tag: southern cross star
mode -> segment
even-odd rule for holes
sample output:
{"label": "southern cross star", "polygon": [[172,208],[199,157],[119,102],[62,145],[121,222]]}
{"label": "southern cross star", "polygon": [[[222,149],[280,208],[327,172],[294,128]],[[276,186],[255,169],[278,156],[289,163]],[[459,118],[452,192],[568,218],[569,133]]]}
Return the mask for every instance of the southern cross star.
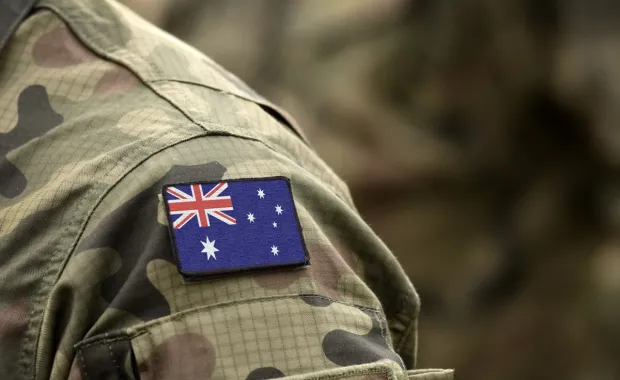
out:
{"label": "southern cross star", "polygon": [[215,248],[214,243],[215,245],[215,240],[211,241],[210,241],[208,237],[206,237],[206,242],[201,241],[201,242],[203,246],[203,250],[200,252],[207,253],[207,257],[208,261],[212,256],[215,260],[216,259],[215,252],[219,252],[219,249]]}
{"label": "southern cross star", "polygon": [[259,197],[259,198],[263,199],[265,196],[265,194],[263,190],[259,188],[257,192],[257,194]]}
{"label": "southern cross star", "polygon": [[277,246],[273,245],[271,248],[271,252],[275,255],[274,256],[278,255],[279,252]]}
{"label": "southern cross star", "polygon": [[281,215],[283,211],[281,206],[280,205],[276,205],[275,210],[279,216],[280,215]]}
{"label": "southern cross star", "polygon": [[255,218],[253,214],[252,213],[248,213],[247,218],[251,224],[252,223],[255,221]]}

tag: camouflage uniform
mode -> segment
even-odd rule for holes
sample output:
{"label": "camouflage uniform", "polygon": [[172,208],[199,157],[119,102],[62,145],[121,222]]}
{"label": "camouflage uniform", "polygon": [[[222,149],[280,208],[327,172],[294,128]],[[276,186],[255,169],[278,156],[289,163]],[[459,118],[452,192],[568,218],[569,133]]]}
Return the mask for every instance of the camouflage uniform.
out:
{"label": "camouflage uniform", "polygon": [[[202,50],[295,115],[321,157],[347,182],[361,214],[399,259],[423,301],[420,323],[418,366],[450,365],[458,368],[459,379],[485,380],[558,379],[620,379],[620,303],[620,194],[620,134],[617,126],[620,115],[620,30],[617,26],[620,2],[605,0],[534,1],[526,0],[465,0],[429,1],[407,0],[252,0],[122,0],[141,14]],[[289,6],[275,13],[274,4]]]}
{"label": "camouflage uniform", "polygon": [[[116,3],[94,0],[42,0],[21,23],[1,53],[0,88],[0,375],[1,379],[259,379],[281,377],[296,379],[452,379],[450,370],[414,370],[419,299],[393,255],[357,214],[345,184],[316,156],[287,116],[202,54],[152,26]],[[305,269],[240,275],[189,284],[184,283],[174,264],[160,189],[168,183],[274,176],[289,177],[311,263]]]}

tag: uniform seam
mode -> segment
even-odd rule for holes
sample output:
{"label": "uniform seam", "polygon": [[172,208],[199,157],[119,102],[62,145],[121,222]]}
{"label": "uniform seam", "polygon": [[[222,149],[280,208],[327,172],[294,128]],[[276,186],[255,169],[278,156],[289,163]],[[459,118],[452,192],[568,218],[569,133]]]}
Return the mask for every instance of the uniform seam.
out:
{"label": "uniform seam", "polygon": [[[235,97],[238,100],[250,103],[260,108],[270,117],[274,119],[279,124],[283,124],[263,109],[266,108],[276,112],[288,125],[284,129],[294,134],[304,145],[306,147],[310,149],[312,148],[308,139],[302,129],[293,117],[288,112],[277,105],[264,98],[262,100],[248,96],[245,96],[231,92],[215,86],[187,79],[168,77],[141,79],[146,83],[154,85],[168,82],[190,86],[195,86],[227,95]],[[149,86],[153,91],[157,92],[154,87]],[[123,65],[128,67],[131,70],[127,65]]]}
{"label": "uniform seam", "polygon": [[[136,327],[127,327],[125,335],[117,337],[111,339],[107,339],[108,334],[104,334],[101,338],[93,337],[94,340],[86,344],[77,344],[78,349],[82,350],[95,345],[103,345],[121,341],[129,341],[145,334],[150,333],[150,329],[163,324],[180,320],[190,315],[201,312],[219,308],[232,307],[245,304],[258,303],[276,300],[289,299],[297,299],[301,297],[311,297],[318,298],[342,305],[355,308],[361,311],[367,311],[373,313],[380,313],[381,309],[358,305],[336,300],[325,296],[314,294],[288,294],[286,295],[275,295],[266,297],[252,298],[240,300],[222,302],[214,304],[200,306],[178,312],[174,314],[151,321],[143,323]],[[132,329],[134,332],[127,332]]]}
{"label": "uniform seam", "polygon": [[120,367],[114,357],[112,349],[112,343],[110,342],[108,342],[107,347],[108,345],[108,349],[112,362],[116,369],[118,375],[119,374],[120,376],[121,372]]}
{"label": "uniform seam", "polygon": [[126,341],[131,340],[132,335],[128,335],[114,338],[110,339],[106,339],[107,334],[104,334],[104,337],[101,338],[90,343],[81,345],[79,343],[77,346],[81,350],[86,349],[92,346],[99,345],[105,345],[110,344],[121,341]]}
{"label": "uniform seam", "polygon": [[[64,12],[54,4],[44,3],[39,6],[40,9],[46,9],[54,13],[72,32],[84,47],[104,61],[113,63],[117,65],[121,66],[129,71],[152,93],[166,101],[168,104],[184,115],[184,117],[207,132],[212,132],[203,125],[195,120],[188,114],[186,110],[179,106],[152,86],[153,82],[145,78],[130,65],[117,58],[112,56],[91,39],[87,32],[75,28],[74,23],[76,21],[73,16]],[[216,123],[209,123],[212,125],[224,126]]]}
{"label": "uniform seam", "polygon": [[395,350],[393,346],[389,344],[389,342],[387,338],[386,330],[387,326],[387,321],[381,312],[377,311],[375,313],[378,320],[382,337],[388,347],[399,359],[402,368],[406,368],[406,367],[402,358]]}
{"label": "uniform seam", "polygon": [[413,332],[414,337],[413,342],[413,365],[415,369],[417,358],[417,325],[419,316],[420,308],[420,303],[419,298],[415,292],[414,288],[414,301],[413,306],[409,301],[409,297],[403,297],[400,309],[403,310],[408,310],[412,305],[413,307],[413,317],[407,318],[408,322],[404,330],[400,335],[397,342],[395,342],[395,348],[398,352],[402,352],[403,348],[404,348],[408,341],[407,337]]}
{"label": "uniform seam", "polygon": [[396,348],[399,352],[402,350],[407,341],[405,337],[411,334],[411,330],[415,330],[416,319],[414,318],[414,319],[410,320],[407,326],[402,334],[398,334],[400,335],[398,344]]}
{"label": "uniform seam", "polygon": [[[321,376],[321,379],[336,379],[349,378],[355,376],[367,374],[381,374],[386,375],[386,378],[391,380],[398,379],[397,371],[403,371],[404,366],[398,370],[385,365],[387,363],[379,362],[377,363],[366,363],[366,365],[377,365],[381,367],[379,368],[358,369],[351,373],[330,374],[326,376]],[[142,335],[148,336],[148,341],[151,348],[155,348],[156,346],[154,338],[154,335],[149,328],[144,328],[143,330],[123,337],[119,337],[107,340],[105,339],[106,333],[102,339],[103,340],[90,343],[81,347],[80,352],[81,357],[84,349],[94,345],[109,345],[114,342],[123,341],[130,341]],[[164,379],[163,374],[163,370],[160,364],[160,358],[156,349],[153,353],[154,364],[153,373],[155,379]],[[382,335],[385,339],[385,334],[383,329],[381,327]],[[379,313],[379,310],[374,310],[374,313]],[[321,371],[330,371],[328,368]],[[85,380],[88,380],[88,378],[85,373]],[[331,370],[337,370],[342,368],[335,368]],[[114,361],[114,362],[118,369],[118,364]],[[339,303],[341,302],[333,301]]]}
{"label": "uniform seam", "polygon": [[155,348],[154,351],[154,364],[155,368],[153,370],[154,375],[156,379],[158,378],[162,380],[164,380],[163,377],[163,367],[161,363],[163,363],[163,362],[159,356],[159,352],[156,348],[155,341],[152,335],[149,331],[147,331],[151,348]]}
{"label": "uniform seam", "polygon": [[85,380],[88,380],[88,376],[86,363],[85,363],[83,354],[83,350],[80,349],[79,352],[80,360],[80,366],[82,369],[82,370],[84,373]]}
{"label": "uniform seam", "polygon": [[[320,379],[345,379],[350,378],[355,376],[366,375],[372,375],[379,374],[386,375],[385,377],[389,379],[393,378],[391,375],[392,370],[385,368],[379,368],[377,369],[372,369],[357,371],[341,374],[330,374],[326,376],[321,376]],[[305,374],[300,374],[301,377]],[[315,378],[318,379],[320,378]]]}
{"label": "uniform seam", "polygon": [[360,376],[377,374],[381,374],[385,378],[389,380],[394,380],[399,379],[399,373],[401,378],[407,378],[406,373],[401,369],[396,368],[390,363],[389,359],[384,359],[376,362],[374,362],[354,365],[349,367],[340,367],[324,369],[301,374],[292,375],[291,378],[300,378],[316,380],[319,379],[347,379],[356,376]]}
{"label": "uniform seam", "polygon": [[[86,349],[92,346],[112,343],[120,341],[127,341],[149,332],[149,328],[173,321],[181,319],[188,315],[207,310],[235,306],[243,304],[256,303],[267,301],[283,299],[295,299],[299,297],[309,297],[318,298],[342,305],[356,308],[362,311],[365,310],[377,315],[380,322],[381,309],[367,306],[335,300],[329,297],[316,294],[301,293],[303,294],[297,294],[275,295],[266,297],[250,298],[241,300],[229,301],[208,305],[201,306],[181,311],[171,315],[163,317],[153,321],[146,322],[137,327],[128,327],[136,331],[129,334],[108,339],[106,334],[100,338],[85,344],[78,343],[75,347],[81,350]],[[385,334],[382,327],[382,335],[385,339]]]}
{"label": "uniform seam", "polygon": [[148,331],[149,328],[182,319],[189,315],[213,309],[237,306],[239,305],[255,303],[259,303],[276,300],[287,299],[296,299],[301,296],[318,298],[342,305],[372,312],[378,312],[379,309],[354,304],[335,300],[331,298],[314,294],[290,294],[286,295],[277,295],[265,297],[244,299],[242,300],[229,301],[208,305],[200,306],[182,311],[153,321],[147,322],[136,328],[136,334],[143,331]]}

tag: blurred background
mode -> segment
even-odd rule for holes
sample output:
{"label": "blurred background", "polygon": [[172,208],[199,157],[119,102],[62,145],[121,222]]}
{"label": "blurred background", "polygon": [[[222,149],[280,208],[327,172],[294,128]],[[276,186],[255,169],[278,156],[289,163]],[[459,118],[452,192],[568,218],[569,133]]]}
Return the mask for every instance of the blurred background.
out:
{"label": "blurred background", "polygon": [[455,367],[460,380],[523,379],[620,379],[620,150],[620,1],[603,0],[123,0],[141,15],[203,51],[298,119],[318,152],[349,184],[361,213],[399,258],[423,299],[419,343],[419,367]]}

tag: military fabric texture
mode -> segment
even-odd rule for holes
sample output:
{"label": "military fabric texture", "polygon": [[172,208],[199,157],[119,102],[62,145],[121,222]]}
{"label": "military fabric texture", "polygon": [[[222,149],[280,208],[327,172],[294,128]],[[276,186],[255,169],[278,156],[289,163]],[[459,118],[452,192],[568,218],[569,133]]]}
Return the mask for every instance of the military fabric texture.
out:
{"label": "military fabric texture", "polygon": [[[346,187],[303,141],[289,117],[203,55],[151,26],[117,4],[101,0],[43,0],[19,26],[0,56],[0,329],[0,379],[262,379],[279,377],[297,379],[450,379],[451,370],[414,371],[419,298],[394,257],[357,214]],[[303,269],[238,275],[189,284],[185,283],[174,264],[162,191],[165,184],[221,181],[282,176],[289,180],[311,265]]]}

